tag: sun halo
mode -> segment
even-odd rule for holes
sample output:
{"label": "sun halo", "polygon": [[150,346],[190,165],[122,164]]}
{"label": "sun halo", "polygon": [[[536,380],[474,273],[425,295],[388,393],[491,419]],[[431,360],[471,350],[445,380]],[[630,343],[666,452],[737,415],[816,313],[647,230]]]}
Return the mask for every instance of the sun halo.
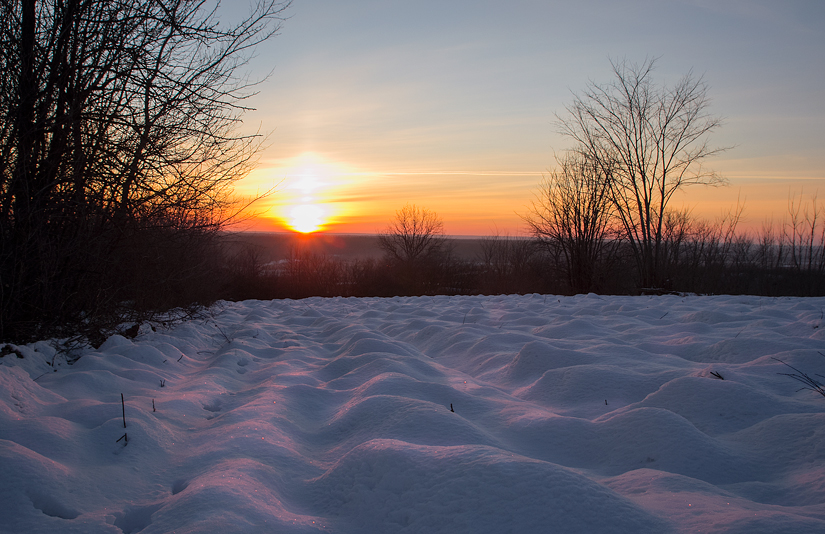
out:
{"label": "sun halo", "polygon": [[333,227],[339,227],[354,209],[350,200],[341,199],[352,195],[345,192],[361,184],[365,173],[343,163],[332,161],[312,152],[305,152],[298,156],[284,160],[279,165],[271,167],[263,174],[280,177],[277,189],[266,207],[266,215],[261,215],[260,219],[268,220],[271,227],[306,234],[326,231]]}

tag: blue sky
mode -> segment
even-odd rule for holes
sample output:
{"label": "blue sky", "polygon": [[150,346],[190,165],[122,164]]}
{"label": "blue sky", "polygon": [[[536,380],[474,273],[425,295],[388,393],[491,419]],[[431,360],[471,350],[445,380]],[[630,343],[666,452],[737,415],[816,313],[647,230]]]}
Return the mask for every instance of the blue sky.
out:
{"label": "blue sky", "polygon": [[[521,229],[519,213],[524,213],[544,172],[554,166],[554,155],[571,145],[557,133],[556,118],[589,81],[610,82],[612,58],[639,62],[657,56],[656,80],[669,85],[691,70],[708,83],[712,113],[724,117],[724,125],[711,136],[711,144],[733,148],[707,163],[728,178],[731,186],[721,189],[693,188],[674,201],[692,207],[697,216],[712,218],[743,197],[748,221],[757,226],[772,212],[775,220],[783,217],[789,192],[825,190],[825,98],[825,2],[817,1],[508,1],[294,0],[280,34],[261,46],[249,66],[253,78],[272,73],[249,104],[258,109],[246,115],[245,127],[270,133],[257,171],[240,185],[243,192],[279,184],[280,190],[261,208],[283,221],[289,205],[299,201],[289,193],[292,177],[308,170],[307,161],[324,170],[312,201],[327,202],[332,231],[374,231],[407,201],[432,208],[443,216],[448,233],[518,233]],[[249,6],[245,0],[233,0],[223,5],[239,12]]]}

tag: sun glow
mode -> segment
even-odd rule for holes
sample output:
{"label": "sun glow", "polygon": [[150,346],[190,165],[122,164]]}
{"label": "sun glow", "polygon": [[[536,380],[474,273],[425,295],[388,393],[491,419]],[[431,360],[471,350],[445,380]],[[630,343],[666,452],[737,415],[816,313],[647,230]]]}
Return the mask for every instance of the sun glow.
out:
{"label": "sun glow", "polygon": [[[296,156],[265,161],[236,187],[236,191],[248,198],[260,197],[250,208],[247,229],[258,231],[289,231],[305,234],[319,232],[342,233],[374,233],[383,229],[401,204],[411,202],[425,206],[443,217],[452,233],[482,235],[500,230],[502,219],[511,227],[505,230],[515,236],[522,234],[521,221],[511,207],[523,204],[522,190],[529,191],[527,183],[532,184],[535,176],[525,171],[512,172],[436,171],[429,170],[420,172],[412,170],[386,172],[337,160],[319,153],[305,152]],[[503,189],[499,184],[504,181],[516,186]],[[463,225],[451,225],[453,220],[464,220]]]}
{"label": "sun glow", "polygon": [[[300,233],[312,233],[321,230],[326,222],[326,211],[324,207],[323,200],[319,198],[319,194],[324,192],[324,186],[329,185],[321,179],[317,164],[313,165],[309,162],[305,162],[302,166],[294,170],[289,188],[294,192],[292,201],[293,207],[289,209],[288,222],[289,227]],[[296,201],[301,203],[295,205]]]}
{"label": "sun glow", "polygon": [[346,218],[352,211],[352,206],[341,198],[348,196],[347,190],[359,181],[358,173],[345,164],[333,162],[315,153],[307,152],[298,156],[277,162],[273,161],[269,167],[258,169],[248,182],[247,189],[253,185],[274,184],[272,194],[256,204],[257,209],[266,209],[265,214],[255,215],[261,220],[269,220],[269,224],[282,229],[286,229],[305,234],[327,230],[340,224],[342,218]]}
{"label": "sun glow", "polygon": [[324,210],[320,205],[314,204],[303,204],[294,207],[289,211],[290,219],[290,227],[296,231],[302,233],[311,233],[319,231],[323,226],[325,221]]}

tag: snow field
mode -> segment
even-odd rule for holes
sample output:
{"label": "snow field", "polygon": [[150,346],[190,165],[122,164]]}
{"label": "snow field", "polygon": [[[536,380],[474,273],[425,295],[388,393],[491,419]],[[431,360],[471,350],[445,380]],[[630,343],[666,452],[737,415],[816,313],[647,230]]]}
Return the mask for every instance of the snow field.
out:
{"label": "snow field", "polygon": [[[603,297],[590,294],[570,297],[535,295],[509,296],[319,299],[220,303],[209,317],[155,332],[145,324],[134,341],[115,335],[97,350],[87,350],[72,366],[45,341],[22,347],[0,360],[0,520],[1,532],[155,533],[236,532],[563,532],[825,532],[825,399],[780,373],[794,372],[774,357],[806,372],[825,374],[825,299],[717,296]],[[121,394],[125,397],[126,429],[123,425]]]}

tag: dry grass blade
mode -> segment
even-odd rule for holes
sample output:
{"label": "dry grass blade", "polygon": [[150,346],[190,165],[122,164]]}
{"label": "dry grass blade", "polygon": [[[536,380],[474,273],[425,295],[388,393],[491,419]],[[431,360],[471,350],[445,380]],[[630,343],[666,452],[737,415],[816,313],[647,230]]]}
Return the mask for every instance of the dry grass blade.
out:
{"label": "dry grass blade", "polygon": [[811,390],[825,397],[825,386],[820,382],[805,373],[785,362],[777,358],[771,358],[781,363],[794,370],[796,373],[776,373],[785,376],[787,376],[804,384],[806,386],[796,391],[807,390]]}

